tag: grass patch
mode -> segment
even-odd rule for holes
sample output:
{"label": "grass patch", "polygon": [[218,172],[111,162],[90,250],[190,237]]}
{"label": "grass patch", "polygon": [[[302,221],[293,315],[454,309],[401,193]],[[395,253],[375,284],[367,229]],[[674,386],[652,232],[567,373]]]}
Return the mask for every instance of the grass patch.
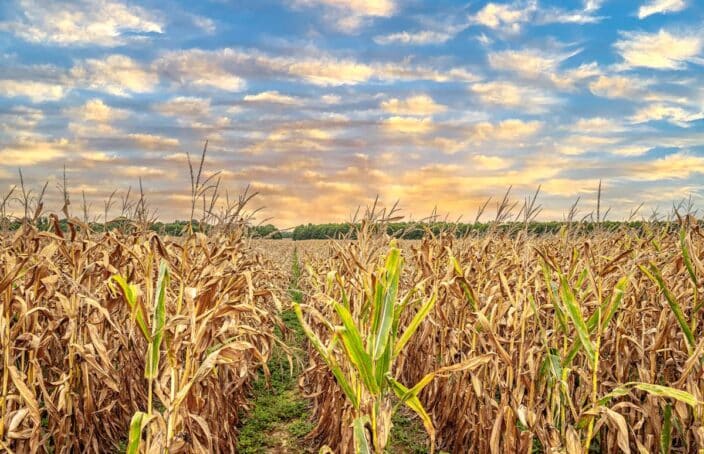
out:
{"label": "grass patch", "polygon": [[[276,346],[268,365],[271,372],[270,384],[261,375],[254,385],[254,406],[252,412],[246,416],[244,423],[240,430],[238,448],[239,452],[250,454],[277,452],[275,453],[287,452],[293,453],[314,452],[304,444],[304,438],[313,428],[308,401],[299,394],[296,378],[300,372],[294,360],[294,370],[291,369],[288,357],[280,346]],[[298,350],[302,347],[305,335],[293,310],[288,310],[279,315],[287,329],[286,333],[277,330],[277,336],[289,346]],[[298,302],[302,301],[302,294],[298,287],[301,271],[296,251],[294,251],[289,294],[292,300]]]}
{"label": "grass patch", "polygon": [[386,449],[387,453],[416,454],[423,454],[428,452],[429,442],[429,438],[422,425],[419,419],[406,408],[401,408],[392,418],[393,425],[391,431],[389,439],[389,443]]}

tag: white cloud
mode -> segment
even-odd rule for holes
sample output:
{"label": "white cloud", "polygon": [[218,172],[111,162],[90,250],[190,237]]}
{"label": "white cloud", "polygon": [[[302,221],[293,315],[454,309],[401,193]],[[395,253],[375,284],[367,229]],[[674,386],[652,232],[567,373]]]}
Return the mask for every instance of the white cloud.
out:
{"label": "white cloud", "polygon": [[631,177],[647,181],[655,181],[665,179],[682,179],[687,178],[694,174],[704,174],[704,157],[697,156],[684,151],[680,151],[658,159],[646,162],[636,162],[630,165],[626,170]]}
{"label": "white cloud", "polygon": [[140,146],[150,149],[158,150],[163,149],[172,149],[180,144],[177,139],[152,134],[138,133],[131,133],[126,136]]}
{"label": "white cloud", "polygon": [[245,80],[238,76],[232,68],[227,64],[232,52],[229,48],[218,51],[206,51],[198,49],[190,49],[192,50],[174,51],[167,53],[154,62],[153,66],[161,76],[183,86],[191,85],[197,87],[215,88],[225,91],[242,91],[246,85]]}
{"label": "white cloud", "polygon": [[177,117],[196,117],[207,116],[210,112],[210,99],[191,97],[187,97],[179,96],[164,102],[158,103],[154,105],[154,109],[163,115]]}
{"label": "white cloud", "polygon": [[344,10],[352,14],[367,16],[381,16],[385,17],[393,14],[396,8],[396,6],[393,0],[295,0],[298,4],[311,6],[320,5]]}
{"label": "white cloud", "polygon": [[455,33],[426,30],[413,32],[406,32],[406,31],[385,35],[381,35],[374,37],[374,41],[378,44],[382,45],[395,44],[407,44],[416,45],[437,44],[441,44],[446,42],[455,36]]}
{"label": "white cloud", "polygon": [[477,95],[481,101],[488,104],[492,104],[510,107],[520,107],[528,112],[537,112],[544,111],[547,106],[556,104],[559,101],[551,95],[539,89],[506,81],[496,81],[492,82],[476,83],[470,86],[470,91]]}
{"label": "white cloud", "polygon": [[384,120],[382,124],[385,130],[395,133],[418,134],[423,134],[431,131],[434,127],[434,125],[431,118],[403,117],[405,116],[393,116]]}
{"label": "white cloud", "polygon": [[487,4],[474,15],[469,17],[470,23],[481,25],[494,29],[499,29],[509,32],[520,32],[521,24],[529,21],[533,12],[537,10],[537,1],[531,1],[527,3],[500,4],[491,2]]}
{"label": "white cloud", "polygon": [[481,155],[477,155],[472,157],[472,162],[478,167],[483,170],[492,170],[490,171],[506,169],[514,163],[511,160],[504,158],[496,156]]}
{"label": "white cloud", "polygon": [[651,0],[640,7],[638,11],[638,18],[643,19],[655,14],[664,14],[666,13],[682,11],[688,6],[686,0]]}
{"label": "white cloud", "polygon": [[302,103],[300,99],[288,95],[282,94],[275,90],[269,90],[271,91],[266,91],[255,94],[246,95],[243,100],[247,102],[258,103],[268,103],[292,105],[298,104]]}
{"label": "white cloud", "polygon": [[269,78],[296,79],[315,85],[326,86],[356,85],[373,80],[393,81],[400,80],[431,80],[440,82],[453,81],[470,81],[477,80],[475,76],[463,68],[433,68],[402,63],[363,63],[351,58],[341,58],[319,51],[309,51],[303,55],[280,56],[267,54],[256,50],[248,50],[226,48],[218,50],[210,51],[195,49],[166,53],[155,62],[153,66],[163,78],[172,80],[183,85],[209,86],[229,91],[238,91],[244,88],[246,78],[264,79]]}
{"label": "white cloud", "polygon": [[572,55],[553,55],[534,49],[528,49],[526,50],[510,50],[490,53],[488,56],[489,64],[495,69],[514,72],[527,77],[537,77],[545,74],[554,72],[563,60]]}
{"label": "white cloud", "polygon": [[446,106],[436,103],[430,96],[423,94],[408,97],[404,99],[393,98],[381,103],[381,108],[385,111],[397,115],[402,115],[423,116],[432,115],[446,110]]}
{"label": "white cloud", "polygon": [[470,141],[488,141],[517,142],[535,135],[544,125],[538,121],[525,121],[518,119],[508,119],[495,124],[488,122],[481,122],[473,125]]}
{"label": "white cloud", "polygon": [[674,35],[662,28],[658,33],[622,32],[624,39],[617,41],[614,45],[624,59],[626,65],[630,67],[644,67],[658,69],[683,69],[687,61],[693,61],[702,50],[703,42],[701,36],[693,35]]}
{"label": "white cloud", "polygon": [[24,132],[33,130],[44,118],[44,114],[42,110],[24,106],[16,106],[11,108],[6,112],[0,112],[0,131],[3,131],[8,134],[16,134],[19,132]]}
{"label": "white cloud", "polygon": [[30,166],[50,161],[64,157],[69,146],[69,142],[65,139],[59,139],[50,141],[31,137],[20,137],[14,142],[0,148],[0,163],[5,166],[15,167],[22,166]]}
{"label": "white cloud", "polygon": [[349,33],[356,31],[365,24],[368,18],[381,17],[388,17],[396,13],[397,7],[394,0],[292,0],[293,6],[320,7],[324,8],[324,17],[328,22],[332,22],[337,30]]}
{"label": "white cloud", "polygon": [[95,98],[87,101],[86,103],[81,106],[67,109],[65,112],[70,116],[81,120],[102,123],[108,123],[114,120],[127,118],[129,116],[129,112],[123,109],[118,109],[108,106],[100,99]]}
{"label": "white cloud", "polygon": [[77,45],[118,46],[145,34],[163,32],[163,22],[156,18],[141,7],[127,5],[116,0],[73,0],[69,1],[59,0],[51,1],[19,0],[14,4],[21,14],[16,20],[0,22],[0,30],[8,31],[29,42],[54,44],[64,46]]}
{"label": "white cloud", "polygon": [[17,80],[8,79],[4,80],[0,80],[0,96],[5,97],[27,97],[33,102],[55,101],[62,99],[65,95],[67,90],[65,86],[57,84],[26,80]]}
{"label": "white cloud", "polygon": [[136,61],[124,55],[110,55],[103,60],[89,59],[78,63],[71,69],[70,74],[77,88],[84,88],[101,91],[120,96],[127,96],[131,93],[144,93],[152,91],[158,83],[158,76],[152,71],[145,69]]}
{"label": "white cloud", "polygon": [[634,115],[630,117],[630,121],[637,123],[642,123],[652,121],[664,120],[676,125],[683,127],[688,127],[690,122],[702,119],[704,118],[704,112],[689,112],[679,107],[670,106],[662,104],[651,104],[638,110]]}
{"label": "white cloud", "polygon": [[587,132],[594,133],[616,132],[624,129],[617,120],[601,117],[594,117],[590,118],[580,118],[571,129],[578,133],[585,133]]}
{"label": "white cloud", "polygon": [[624,76],[600,76],[589,84],[589,88],[592,93],[598,96],[609,98],[631,98],[636,96],[641,93],[644,87],[644,83],[638,79]]}
{"label": "white cloud", "polygon": [[549,8],[545,9],[539,8],[537,0],[521,0],[510,3],[488,3],[474,15],[469,17],[469,23],[481,25],[506,33],[519,33],[523,24],[529,23],[541,25],[556,23],[575,23],[580,24],[600,22],[603,18],[592,14],[601,6],[601,1],[585,1],[583,9],[569,10],[558,8]]}

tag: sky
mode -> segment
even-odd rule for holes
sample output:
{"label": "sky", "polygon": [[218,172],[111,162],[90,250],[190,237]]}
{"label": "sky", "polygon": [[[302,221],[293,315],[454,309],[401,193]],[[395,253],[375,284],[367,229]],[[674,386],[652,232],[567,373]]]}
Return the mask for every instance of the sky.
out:
{"label": "sky", "polygon": [[220,170],[221,186],[233,196],[249,184],[259,194],[249,205],[280,228],[307,222],[343,222],[377,195],[388,206],[398,199],[406,218],[419,219],[433,212],[472,221],[479,206],[490,196],[487,218],[510,185],[513,199],[522,200],[540,186],[541,219],[562,219],[578,196],[581,215],[593,211],[599,179],[603,180],[602,206],[611,207],[610,218],[623,218],[643,202],[639,216],[670,209],[673,202],[687,197],[700,204],[704,195],[704,3],[698,0],[468,1],[433,0],[190,0],[3,0],[0,4],[0,196],[18,182],[18,168],[35,194],[48,181],[44,207],[53,212],[61,208],[58,186],[65,165],[75,215],[84,194],[94,216],[103,212],[103,201],[116,189],[120,195],[142,183],[148,199],[163,220],[188,218],[190,182],[186,153],[197,156],[208,139],[207,174]]}

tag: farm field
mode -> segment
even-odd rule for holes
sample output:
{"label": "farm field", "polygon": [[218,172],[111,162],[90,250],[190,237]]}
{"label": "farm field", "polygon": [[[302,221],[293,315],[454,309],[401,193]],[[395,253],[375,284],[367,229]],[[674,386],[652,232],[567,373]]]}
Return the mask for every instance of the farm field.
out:
{"label": "farm field", "polygon": [[0,443],[7,452],[433,452],[695,452],[704,448],[701,318],[704,237],[697,221],[688,215],[677,222],[585,231],[577,224],[564,226],[558,234],[535,235],[519,229],[458,237],[450,231],[413,241],[395,240],[384,233],[384,220],[365,219],[358,227],[355,239],[322,241],[261,240],[249,238],[242,227],[208,236],[196,233],[176,239],[142,231],[96,233],[74,220],[65,233],[54,217],[51,229],[42,232],[29,223],[3,237],[0,261],[2,372]]}

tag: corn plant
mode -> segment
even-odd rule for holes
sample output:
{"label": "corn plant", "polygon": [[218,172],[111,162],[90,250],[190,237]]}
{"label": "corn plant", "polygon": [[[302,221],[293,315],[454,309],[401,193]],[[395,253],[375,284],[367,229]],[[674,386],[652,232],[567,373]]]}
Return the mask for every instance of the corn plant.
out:
{"label": "corn plant", "polygon": [[[488,361],[490,357],[481,357],[461,364],[445,367],[428,374],[413,386],[407,387],[396,379],[398,375],[396,360],[420,325],[433,308],[437,299],[436,292],[421,302],[417,311],[406,327],[400,325],[405,311],[413,305],[418,286],[400,297],[399,286],[403,265],[400,249],[392,242],[384,264],[375,273],[365,276],[365,287],[362,301],[353,302],[345,290],[344,280],[333,271],[327,279],[336,281],[340,291],[339,301],[331,297],[329,301],[340,320],[341,325],[334,325],[320,316],[312,307],[295,303],[294,308],[308,338],[335,378],[338,384],[354,409],[353,429],[355,450],[360,453],[373,452],[382,453],[387,444],[391,426],[391,417],[400,405],[405,405],[419,416],[430,438],[430,451],[434,451],[435,432],[432,421],[418,397],[423,388],[437,376],[460,370],[472,369]],[[332,339],[326,345],[303,316],[304,308],[326,326]],[[398,402],[394,406],[392,398],[395,394]]]}

